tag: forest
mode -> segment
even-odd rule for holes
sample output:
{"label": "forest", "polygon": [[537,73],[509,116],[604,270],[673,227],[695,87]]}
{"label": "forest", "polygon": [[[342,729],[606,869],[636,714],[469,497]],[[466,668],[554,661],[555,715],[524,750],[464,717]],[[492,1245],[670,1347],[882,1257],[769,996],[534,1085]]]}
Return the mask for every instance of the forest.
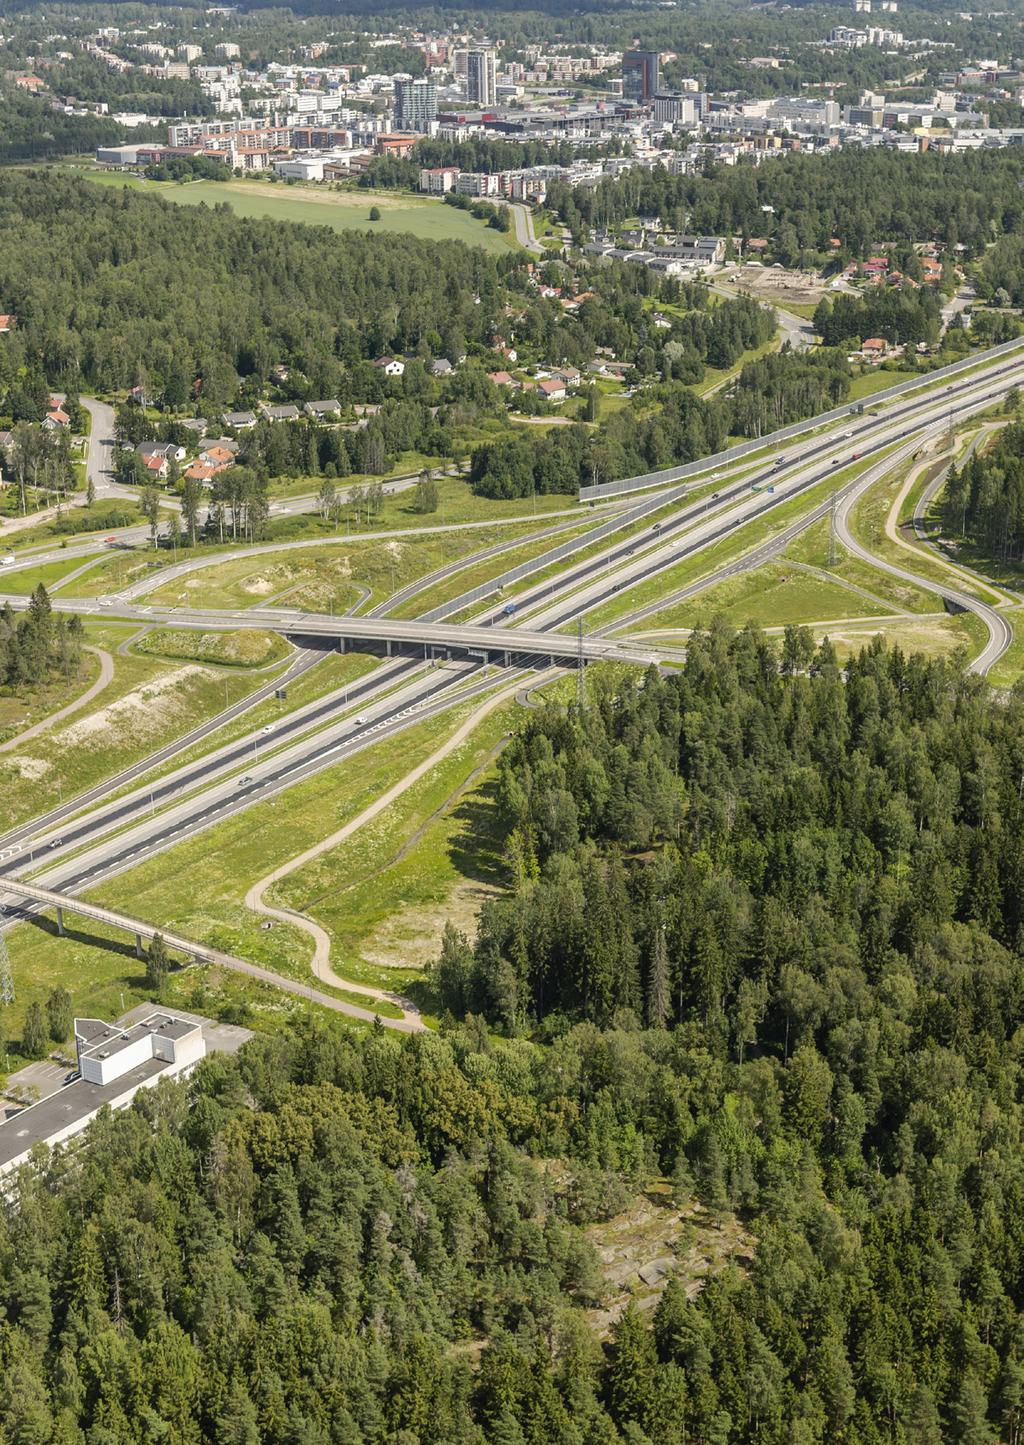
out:
{"label": "forest", "polygon": [[117,193],[57,174],[7,171],[0,174],[0,298],[19,323],[0,353],[0,384],[17,366],[38,365],[52,385],[124,390],[144,375],[175,409],[196,401],[221,409],[235,401],[241,377],[265,378],[274,365],[285,364],[304,374],[314,397],[336,395],[346,366],[388,351],[415,350],[424,341],[440,355],[448,342],[482,341],[492,333],[499,308],[499,273],[494,261],[476,248],[424,242],[410,236],[375,237],[365,233],[237,218],[227,206],[183,208],[126,190]]}
{"label": "forest", "polygon": [[839,293],[820,302],[814,313],[814,328],[827,346],[842,347],[858,344],[866,338],[880,336],[895,344],[924,342],[933,346],[939,338],[941,321],[939,301],[931,290],[902,287],[898,289],[887,288],[861,297]]}
{"label": "forest", "polygon": [[961,467],[951,469],[939,504],[944,534],[952,540],[968,537],[989,556],[1005,564],[1019,563],[1024,557],[1024,425],[1013,423],[1003,429],[984,452],[975,451]]}
{"label": "forest", "polygon": [[[1008,148],[943,157],[933,153],[908,154],[875,148],[847,148],[826,159],[791,153],[766,166],[712,166],[702,174],[673,176],[663,170],[633,169],[588,191],[552,181],[546,202],[580,238],[587,226],[609,227],[633,216],[659,216],[674,230],[728,236],[767,237],[784,265],[804,265],[867,257],[877,244],[933,241],[950,248],[963,244],[969,255],[980,255],[994,237],[1017,232],[1024,217],[1024,158]],[[838,254],[830,247],[833,236],[843,244]]]}
{"label": "forest", "polygon": [[[475,941],[449,926],[430,980],[446,1013],[438,1035],[354,1034],[319,1018],[257,1036],[235,1057],[209,1057],[186,1082],[166,1082],[93,1125],[86,1145],[25,1166],[0,1212],[0,1430],[18,1445],[120,1445],[153,1441],[306,1445],[990,1445],[1017,1440],[1024,1424],[1022,1003],[1024,697],[998,701],[956,661],[909,657],[876,641],[841,669],[831,648],[792,628],[781,643],[716,625],[694,638],[683,670],[617,682],[591,675],[584,704],[531,711],[500,758],[497,802],[509,887],[484,907]],[[671,1279],[652,1311],[628,1308],[600,1335],[589,1314],[607,1294],[593,1229],[656,1184],[716,1228],[741,1224],[750,1251],[695,1289]],[[190,1004],[209,1006],[199,977]]]}

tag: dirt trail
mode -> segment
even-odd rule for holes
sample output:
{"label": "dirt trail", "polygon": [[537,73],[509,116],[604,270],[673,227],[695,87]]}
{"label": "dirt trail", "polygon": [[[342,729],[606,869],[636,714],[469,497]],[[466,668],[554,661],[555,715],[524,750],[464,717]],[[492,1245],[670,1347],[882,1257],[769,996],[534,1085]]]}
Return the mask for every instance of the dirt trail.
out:
{"label": "dirt trail", "polygon": [[319,980],[340,989],[389,1002],[401,1009],[404,1021],[420,1028],[425,1027],[418,1010],[410,1001],[394,993],[345,979],[336,973],[330,964],[331,938],[327,930],[310,918],[293,910],[276,907],[265,902],[265,894],[272,886],[323,854],[338,846],[378,816],[397,799],[460,746],[489,714],[520,690],[522,683],[516,683],[491,696],[470,714],[432,755],[415,767],[353,819],[327,837],[279,867],[253,885],[246,894],[245,905],[259,914],[295,926],[303,931],[313,940],[314,952],[311,962],[312,971]]}

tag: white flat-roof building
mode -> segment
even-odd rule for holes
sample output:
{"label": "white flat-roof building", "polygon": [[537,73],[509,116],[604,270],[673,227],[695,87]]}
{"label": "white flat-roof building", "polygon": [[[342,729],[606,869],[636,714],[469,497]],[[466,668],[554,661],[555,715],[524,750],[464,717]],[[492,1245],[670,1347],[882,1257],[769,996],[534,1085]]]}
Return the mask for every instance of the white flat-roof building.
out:
{"label": "white flat-roof building", "polygon": [[76,1019],[74,1027],[79,1070],[82,1078],[91,1083],[107,1084],[152,1058],[175,1066],[175,1071],[193,1064],[206,1054],[202,1025],[159,1011],[126,1029],[94,1019]]}
{"label": "white flat-roof building", "polygon": [[74,1024],[78,1069],[67,1080],[54,1065],[44,1065],[52,1077],[50,1094],[25,1108],[0,1111],[0,1178],[27,1162],[37,1144],[56,1146],[83,1132],[105,1105],[115,1109],[126,1107],[141,1089],[155,1086],[161,1080],[186,1074],[210,1051],[234,1052],[251,1036],[248,1030],[202,1018],[143,1006],[120,1023],[110,1024],[98,1019],[76,1018]]}

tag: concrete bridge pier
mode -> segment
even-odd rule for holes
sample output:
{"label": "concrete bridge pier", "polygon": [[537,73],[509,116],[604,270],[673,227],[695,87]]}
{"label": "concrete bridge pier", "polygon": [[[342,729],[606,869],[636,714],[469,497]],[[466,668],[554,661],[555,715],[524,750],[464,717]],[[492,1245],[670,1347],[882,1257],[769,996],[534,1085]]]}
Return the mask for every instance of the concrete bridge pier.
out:
{"label": "concrete bridge pier", "polygon": [[142,959],[143,955],[142,937],[140,933],[135,933],[135,950],[137,958]]}
{"label": "concrete bridge pier", "polygon": [[59,905],[56,909],[56,921],[58,936],[65,937],[64,910]]}

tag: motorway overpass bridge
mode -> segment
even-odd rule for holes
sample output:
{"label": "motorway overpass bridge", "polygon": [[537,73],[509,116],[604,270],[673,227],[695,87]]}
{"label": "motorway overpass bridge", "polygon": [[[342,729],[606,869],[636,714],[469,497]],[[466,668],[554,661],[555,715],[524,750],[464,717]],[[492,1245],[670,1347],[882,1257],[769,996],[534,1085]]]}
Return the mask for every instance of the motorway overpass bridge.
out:
{"label": "motorway overpass bridge", "polygon": [[[389,656],[401,654],[424,657],[470,657],[507,666],[517,665],[572,666],[575,662],[615,661],[646,665],[681,659],[682,650],[643,642],[503,626],[437,621],[410,621],[368,616],[332,616],[302,612],[296,609],[258,608],[235,611],[149,607],[125,602],[102,608],[102,616],[147,625],[206,631],[255,629],[279,632],[302,647],[357,648],[361,651],[381,649]],[[54,609],[94,616],[98,609],[94,600],[52,598]],[[9,597],[12,607],[27,607],[27,597]]]}

